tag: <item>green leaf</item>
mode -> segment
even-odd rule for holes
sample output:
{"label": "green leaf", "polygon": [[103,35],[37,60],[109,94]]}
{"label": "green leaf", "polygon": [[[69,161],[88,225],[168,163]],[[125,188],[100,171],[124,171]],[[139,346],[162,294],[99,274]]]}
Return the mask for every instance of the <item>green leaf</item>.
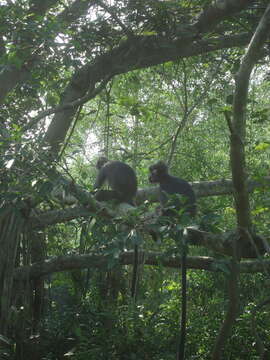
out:
{"label": "green leaf", "polygon": [[263,151],[267,150],[270,146],[270,144],[268,143],[263,142],[259,144],[255,147],[255,150],[259,151]]}

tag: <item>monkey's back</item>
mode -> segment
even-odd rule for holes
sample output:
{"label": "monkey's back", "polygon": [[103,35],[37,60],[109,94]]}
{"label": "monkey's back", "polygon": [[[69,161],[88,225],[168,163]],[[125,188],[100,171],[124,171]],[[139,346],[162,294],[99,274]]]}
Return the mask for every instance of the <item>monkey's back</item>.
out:
{"label": "monkey's back", "polygon": [[120,161],[114,160],[115,161],[110,161],[103,166],[102,171],[104,171],[109,185],[112,189],[116,191],[120,194],[124,196],[125,199],[129,199],[134,198],[137,192],[137,179],[135,171],[127,164]]}
{"label": "monkey's back", "polygon": [[[166,180],[160,183],[160,189],[169,195],[178,194],[182,195],[187,198],[188,207],[187,210],[193,215],[195,215],[196,211],[196,199],[195,194],[191,186],[186,180],[167,174],[166,179]],[[175,206],[181,208],[181,203],[176,202]]]}

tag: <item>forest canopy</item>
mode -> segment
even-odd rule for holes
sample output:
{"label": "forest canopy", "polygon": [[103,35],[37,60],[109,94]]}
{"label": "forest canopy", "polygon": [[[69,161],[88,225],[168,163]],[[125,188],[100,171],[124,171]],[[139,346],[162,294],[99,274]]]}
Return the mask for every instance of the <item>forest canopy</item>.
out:
{"label": "forest canopy", "polygon": [[[269,253],[270,223],[269,168],[270,6],[267,0],[178,0],[127,0],[119,1],[97,0],[2,0],[0,6],[0,279],[0,359],[61,359],[67,356],[77,359],[174,359],[177,352],[177,359],[266,359],[270,356],[269,329]],[[170,174],[189,182],[196,196],[197,213],[194,218],[180,212],[165,221],[158,185],[149,183],[149,167],[159,160],[166,162]],[[138,189],[133,203],[100,201],[96,194],[97,160],[100,156],[129,165],[137,176]],[[187,300],[186,337],[182,356],[179,318],[184,316],[183,300]],[[186,275],[186,286],[179,279]]]}

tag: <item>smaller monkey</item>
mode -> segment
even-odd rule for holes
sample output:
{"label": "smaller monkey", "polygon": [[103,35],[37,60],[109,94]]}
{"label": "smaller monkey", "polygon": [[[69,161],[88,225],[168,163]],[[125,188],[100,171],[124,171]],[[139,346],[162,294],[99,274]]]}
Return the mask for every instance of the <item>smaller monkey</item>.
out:
{"label": "smaller monkey", "polygon": [[150,174],[149,177],[149,181],[152,183],[159,183],[159,197],[160,203],[162,207],[162,214],[166,216],[173,216],[175,213],[175,211],[171,209],[165,209],[168,204],[168,196],[176,194],[182,195],[183,199],[176,198],[169,202],[176,209],[174,210],[179,210],[183,209],[183,212],[193,216],[196,214],[196,198],[193,190],[191,186],[187,181],[171,175],[168,172],[168,168],[166,164],[162,161],[157,162],[149,167]]}
{"label": "smaller monkey", "polygon": [[96,181],[93,189],[100,189],[106,180],[111,189],[110,191],[100,190],[96,194],[95,198],[99,201],[116,200],[120,202],[125,202],[130,204],[134,206],[134,199],[136,195],[137,191],[137,179],[135,171],[128,165],[123,162],[119,161],[110,161],[105,157],[100,157],[97,162],[96,167],[98,169],[98,173]]}

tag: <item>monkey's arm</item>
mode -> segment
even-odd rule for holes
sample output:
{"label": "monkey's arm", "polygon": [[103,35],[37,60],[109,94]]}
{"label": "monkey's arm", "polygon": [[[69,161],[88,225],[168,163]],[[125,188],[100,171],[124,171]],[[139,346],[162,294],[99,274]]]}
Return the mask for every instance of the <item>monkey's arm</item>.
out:
{"label": "monkey's arm", "polygon": [[106,169],[105,168],[101,168],[98,173],[96,181],[94,185],[94,189],[98,189],[101,188],[101,187],[104,183],[107,177],[106,171],[105,171]]}

